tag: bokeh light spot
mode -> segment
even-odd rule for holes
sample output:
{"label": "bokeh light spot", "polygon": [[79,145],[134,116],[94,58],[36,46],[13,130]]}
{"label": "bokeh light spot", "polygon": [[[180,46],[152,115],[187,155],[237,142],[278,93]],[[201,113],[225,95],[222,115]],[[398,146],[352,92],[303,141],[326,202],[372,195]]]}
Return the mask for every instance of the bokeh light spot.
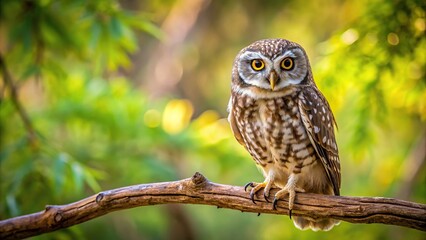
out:
{"label": "bokeh light spot", "polygon": [[354,42],[358,40],[359,36],[358,31],[357,31],[354,29],[348,29],[341,35],[341,39],[346,45],[350,45],[354,43]]}
{"label": "bokeh light spot", "polygon": [[163,115],[162,123],[165,131],[170,134],[176,134],[180,132],[188,125],[190,120],[193,113],[193,107],[190,101],[186,100],[171,100],[166,106]]}
{"label": "bokeh light spot", "polygon": [[151,128],[154,128],[159,126],[161,122],[161,113],[157,110],[153,109],[149,109],[151,110],[146,111],[144,115],[144,121],[145,125]]}
{"label": "bokeh light spot", "polygon": [[387,35],[387,40],[389,44],[394,45],[398,45],[399,43],[399,36],[395,33],[392,32]]}

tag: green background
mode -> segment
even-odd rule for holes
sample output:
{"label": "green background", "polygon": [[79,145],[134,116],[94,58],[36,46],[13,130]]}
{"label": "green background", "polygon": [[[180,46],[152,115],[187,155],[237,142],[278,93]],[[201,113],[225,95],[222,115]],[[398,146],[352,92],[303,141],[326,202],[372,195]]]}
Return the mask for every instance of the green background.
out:
{"label": "green background", "polygon": [[[342,195],[391,197],[426,203],[425,149],[426,145],[426,78],[425,2],[420,0],[392,0],[231,1],[163,0],[159,1],[71,0],[1,0],[0,5],[0,53],[15,85],[31,126],[25,126],[12,100],[10,86],[5,81],[5,71],[1,69],[0,99],[0,220],[40,211],[48,204],[66,204],[109,189],[136,184],[179,180],[199,171],[212,181],[225,184],[237,185],[264,180],[250,156],[235,140],[226,121],[232,63],[239,50],[258,39],[279,37],[295,41],[304,46],[310,58],[316,83],[327,98],[335,114],[339,128],[337,134],[342,170]],[[333,239],[425,239],[425,233],[405,228],[375,224],[352,224],[344,222],[329,232],[299,231],[286,216],[246,213],[202,205],[162,205],[143,207],[116,212],[67,229],[39,236],[34,239]]]}

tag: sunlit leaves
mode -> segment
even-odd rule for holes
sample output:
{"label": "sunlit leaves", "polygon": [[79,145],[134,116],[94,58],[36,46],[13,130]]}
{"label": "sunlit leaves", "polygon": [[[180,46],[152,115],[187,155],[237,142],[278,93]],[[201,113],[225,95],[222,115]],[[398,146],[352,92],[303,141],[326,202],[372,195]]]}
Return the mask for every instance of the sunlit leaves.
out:
{"label": "sunlit leaves", "polygon": [[[364,13],[356,21],[340,31],[326,41],[317,46],[323,57],[314,67],[317,82],[327,97],[335,113],[339,128],[337,135],[342,166],[342,192],[348,191],[356,195],[376,195],[417,199],[424,201],[425,192],[423,187],[425,167],[413,167],[415,161],[423,161],[424,156],[415,153],[415,149],[419,142],[425,136],[426,74],[426,43],[425,32],[418,19],[424,19],[424,4],[419,1],[376,1],[368,2],[363,9]],[[407,192],[407,196],[400,196],[400,192]],[[410,172],[406,170],[416,168]],[[351,227],[358,230],[360,227]],[[413,174],[417,171],[418,175]]]}
{"label": "sunlit leaves", "polygon": [[[117,1],[1,1],[0,14],[2,25],[2,53],[14,80],[19,81],[37,78],[40,86],[37,98],[41,105],[33,104],[37,108],[29,114],[40,135],[41,147],[34,150],[24,139],[24,130],[10,105],[9,94],[1,95],[1,114],[2,120],[0,157],[1,169],[1,193],[7,193],[7,202],[1,201],[1,216],[20,214],[38,206],[46,198],[65,199],[71,196],[75,197],[87,191],[94,192],[101,190],[99,181],[105,178],[104,168],[93,159],[104,160],[122,146],[114,142],[137,135],[136,128],[144,129],[142,117],[143,107],[143,97],[130,92],[130,87],[124,78],[116,78],[112,84],[106,83],[101,77],[131,66],[130,54],[137,49],[136,33],[146,33],[161,37],[159,31],[145,15],[122,10]],[[31,204],[22,201],[26,195],[43,195]],[[134,152],[140,141],[125,145],[124,151]],[[19,96],[26,102],[33,100],[24,94]]]}
{"label": "sunlit leaves", "polygon": [[[58,66],[64,73],[70,60],[84,60],[93,74],[100,75],[110,71],[115,71],[119,68],[127,68],[132,66],[128,56],[137,49],[137,41],[135,35],[139,30],[157,37],[162,37],[157,27],[153,24],[143,15],[122,10],[116,1],[2,1],[2,18],[5,24],[8,40],[7,44],[8,49],[6,57],[11,63],[14,71],[19,70],[17,75],[23,79],[36,75],[45,74],[49,76],[49,72],[54,72],[53,76],[57,78]],[[57,67],[52,69],[50,63],[55,62]],[[20,63],[19,68],[14,68],[16,62]]]}
{"label": "sunlit leaves", "polygon": [[[418,34],[422,26],[417,23],[418,19],[423,19],[425,14],[418,1],[372,1],[370,7],[365,8],[362,19],[361,17],[348,29],[339,33],[320,45],[321,50],[326,57],[316,66],[320,87],[323,88],[331,103],[337,109],[342,109],[337,112],[339,125],[344,127],[343,134],[348,151],[353,153],[352,159],[357,162],[373,158],[372,153],[378,154],[378,146],[383,146],[383,139],[378,136],[380,131],[386,131],[389,135],[385,141],[389,141],[395,130],[411,132],[405,125],[420,126],[425,121],[424,110],[424,103],[421,99],[426,93],[425,71],[426,67],[425,45],[426,39]],[[411,120],[402,117],[401,112],[415,116]],[[405,143],[401,148],[406,148],[410,145]],[[394,118],[404,120],[397,122],[393,121]]]}

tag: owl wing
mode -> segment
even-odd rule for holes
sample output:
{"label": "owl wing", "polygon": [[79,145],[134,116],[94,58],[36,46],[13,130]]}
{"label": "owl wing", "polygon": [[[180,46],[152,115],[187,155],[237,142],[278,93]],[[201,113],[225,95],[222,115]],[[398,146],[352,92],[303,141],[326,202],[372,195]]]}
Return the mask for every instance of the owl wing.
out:
{"label": "owl wing", "polygon": [[329,179],[333,186],[334,194],[336,195],[340,195],[340,186],[341,182],[340,169],[340,163],[337,146],[334,133],[334,126],[337,126],[335,119],[328,103],[324,96],[316,89],[312,86],[307,86],[299,96],[300,97],[299,104],[299,109],[303,123],[313,146],[324,167],[324,168]]}
{"label": "owl wing", "polygon": [[241,133],[238,128],[237,125],[233,111],[233,107],[232,109],[233,103],[233,98],[231,97],[228,104],[228,113],[229,111],[228,119],[229,124],[230,122],[231,129],[234,135],[234,136],[239,143],[245,147],[246,147],[242,136]]}

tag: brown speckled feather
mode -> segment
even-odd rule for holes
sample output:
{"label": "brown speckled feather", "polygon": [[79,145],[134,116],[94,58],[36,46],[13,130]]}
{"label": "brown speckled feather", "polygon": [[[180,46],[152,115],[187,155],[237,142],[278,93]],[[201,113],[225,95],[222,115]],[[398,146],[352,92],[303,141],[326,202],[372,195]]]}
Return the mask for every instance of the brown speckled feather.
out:
{"label": "brown speckled feather", "polygon": [[230,109],[233,103],[233,101],[232,96],[229,102],[228,111],[229,112],[228,119],[229,124],[230,122],[231,129],[236,139],[240,144],[246,148],[246,146],[244,142],[243,138],[236,124],[236,122],[234,114],[232,110]]}
{"label": "brown speckled feather", "polygon": [[307,131],[312,144],[314,147],[323,165],[329,179],[333,185],[334,195],[340,195],[340,186],[341,182],[340,169],[339,155],[334,133],[334,126],[337,126],[335,120],[328,103],[322,94],[313,87],[307,86],[304,91],[299,102],[299,108],[302,118],[302,120]]}
{"label": "brown speckled feather", "polygon": [[[326,100],[315,85],[307,55],[299,44],[283,39],[265,39],[254,42],[240,51],[235,60],[232,72],[231,97],[228,107],[228,120],[235,137],[240,144],[244,146],[264,175],[265,180],[259,183],[251,182],[246,185],[251,187],[249,195],[255,204],[256,193],[263,189],[264,198],[268,198],[271,188],[278,187],[279,191],[275,193],[272,205],[275,210],[278,201],[284,199],[288,196],[288,208],[291,214],[294,204],[295,197],[298,192],[303,192],[332,195],[340,195],[340,166],[337,147],[334,132],[335,120]],[[331,218],[314,219],[306,217],[294,216],[293,221],[297,228],[328,231],[340,222]]]}

